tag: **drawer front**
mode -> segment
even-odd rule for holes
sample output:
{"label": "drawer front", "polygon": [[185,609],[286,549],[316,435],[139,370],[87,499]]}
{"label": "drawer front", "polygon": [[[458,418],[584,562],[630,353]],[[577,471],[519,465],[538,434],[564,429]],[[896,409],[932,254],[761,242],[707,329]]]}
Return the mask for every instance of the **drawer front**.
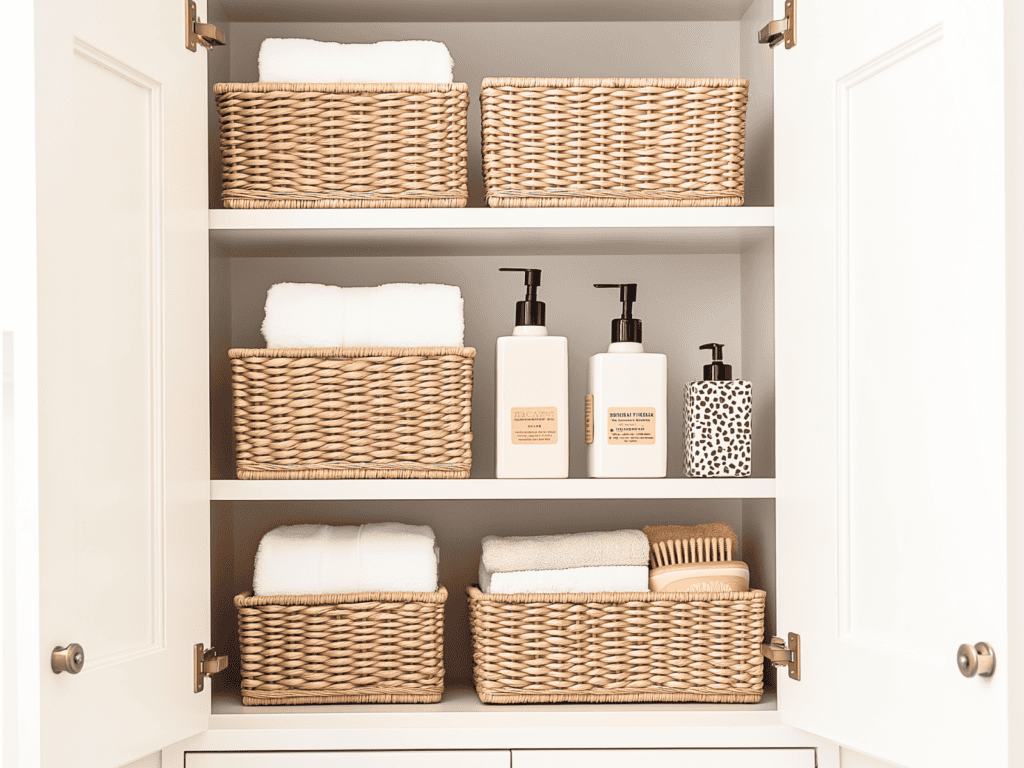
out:
{"label": "drawer front", "polygon": [[512,755],[512,768],[623,768],[627,766],[642,766],[646,768],[815,768],[815,750],[810,748],[798,749],[673,749],[571,750],[513,750]]}
{"label": "drawer front", "polygon": [[478,751],[460,751],[316,752],[255,752],[187,753],[185,757],[185,768],[510,768],[511,752],[498,750]]}

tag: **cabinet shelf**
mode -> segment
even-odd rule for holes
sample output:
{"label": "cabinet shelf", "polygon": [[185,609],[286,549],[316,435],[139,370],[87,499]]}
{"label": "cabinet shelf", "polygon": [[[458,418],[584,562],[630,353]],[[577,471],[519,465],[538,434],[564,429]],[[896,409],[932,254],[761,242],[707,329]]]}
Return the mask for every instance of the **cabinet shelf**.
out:
{"label": "cabinet shelf", "polygon": [[353,254],[372,255],[379,247],[391,255],[457,256],[464,255],[591,255],[703,253],[739,253],[748,243],[772,237],[774,225],[773,207],[738,207],[734,208],[534,209],[327,209],[209,210],[210,241],[232,255],[265,255],[269,250],[286,249],[298,255],[339,255],[337,248],[350,248]]}
{"label": "cabinet shelf", "polygon": [[530,728],[553,729],[579,727],[618,730],[625,728],[724,726],[763,726],[779,724],[776,695],[773,691],[766,692],[758,704],[679,703],[567,704],[491,705],[482,704],[473,689],[467,686],[449,686],[441,702],[434,704],[390,704],[301,705],[244,707],[237,695],[219,694],[213,697],[210,728],[234,730],[261,728],[345,729],[371,730],[394,727],[395,718],[400,717],[405,728]]}
{"label": "cabinet shelf", "polygon": [[551,480],[485,479],[445,480],[434,479],[366,480],[212,480],[211,485],[211,501],[300,500],[504,500],[527,499],[770,499],[775,497],[775,482],[774,478],[712,479],[593,479],[572,478]]}

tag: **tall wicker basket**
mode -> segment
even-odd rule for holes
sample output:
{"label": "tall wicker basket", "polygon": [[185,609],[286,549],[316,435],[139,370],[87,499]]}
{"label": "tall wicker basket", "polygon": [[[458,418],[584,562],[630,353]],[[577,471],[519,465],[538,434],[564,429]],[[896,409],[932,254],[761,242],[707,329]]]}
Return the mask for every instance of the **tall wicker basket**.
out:
{"label": "tall wicker basket", "polygon": [[467,113],[469,98],[467,84],[221,83],[213,87],[220,116],[223,172],[223,201],[226,208],[279,208],[464,207],[467,203]]}
{"label": "tall wicker basket", "polygon": [[743,204],[745,124],[748,81],[739,79],[640,79],[516,78],[484,78],[481,91],[484,173],[488,205],[496,207],[613,206],[640,207],[691,206],[738,206]]}
{"label": "tall wicker basket", "polygon": [[468,587],[475,687],[483,703],[694,701],[703,702],[758,702],[763,692],[763,660],[759,644],[763,641],[765,592],[714,593],[485,594],[473,586]]}
{"label": "tall wicker basket", "polygon": [[231,349],[237,476],[241,479],[438,478],[469,478],[472,461],[471,409],[475,348],[412,348]]}
{"label": "tall wicker basket", "polygon": [[243,705],[358,703],[431,703],[441,701],[444,687],[443,643],[443,613],[448,591],[442,586],[436,593],[362,593],[327,595],[254,597],[250,591],[235,597],[235,605],[238,611]]}

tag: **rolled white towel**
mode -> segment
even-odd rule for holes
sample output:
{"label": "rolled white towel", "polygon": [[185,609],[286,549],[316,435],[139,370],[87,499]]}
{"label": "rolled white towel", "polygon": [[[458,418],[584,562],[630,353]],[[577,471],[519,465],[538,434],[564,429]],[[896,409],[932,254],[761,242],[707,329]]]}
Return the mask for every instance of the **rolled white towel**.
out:
{"label": "rolled white towel", "polygon": [[258,596],[282,595],[337,594],[363,592],[433,592],[437,590],[438,550],[430,526],[414,526],[397,523],[375,523],[361,526],[296,525],[278,527],[265,534],[259,545],[254,564],[253,593]]}
{"label": "rolled white towel", "polygon": [[406,41],[385,41],[369,44],[345,44],[293,38],[267,38],[261,45],[259,56],[259,82],[275,82],[406,83],[452,83],[453,60],[447,47],[442,42],[414,40]]}
{"label": "rolled white towel", "polygon": [[464,301],[457,286],[433,284],[386,284],[378,287],[346,288],[316,284],[278,283],[268,290],[262,333],[269,348],[346,347],[462,347],[464,342]]}
{"label": "rolled white towel", "polygon": [[338,347],[344,346],[345,314],[345,300],[344,288],[319,284],[278,283],[268,290],[265,306],[265,316],[262,331],[269,347],[277,348]]}
{"label": "rolled white towel", "polygon": [[650,591],[649,586],[648,570],[646,566],[608,566],[582,567],[566,569],[505,572],[489,572],[481,562],[478,573],[480,588],[484,593],[497,594],[542,593],[644,592]]}
{"label": "rolled white towel", "polygon": [[649,544],[646,536],[640,529],[521,537],[507,537],[487,536],[482,541],[482,564],[491,572],[537,571],[600,566],[642,566],[646,568],[649,561]]}
{"label": "rolled white towel", "polygon": [[464,336],[464,302],[457,286],[435,284],[425,285],[405,283],[381,284],[377,298],[376,330],[378,335],[378,346],[399,346],[418,347],[441,346],[462,347]]}

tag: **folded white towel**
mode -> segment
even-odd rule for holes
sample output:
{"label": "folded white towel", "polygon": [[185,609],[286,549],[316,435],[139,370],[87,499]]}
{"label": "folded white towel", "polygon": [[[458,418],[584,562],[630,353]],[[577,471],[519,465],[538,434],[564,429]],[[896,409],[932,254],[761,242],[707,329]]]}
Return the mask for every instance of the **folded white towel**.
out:
{"label": "folded white towel", "polygon": [[649,544],[646,535],[641,530],[620,530],[608,532],[593,532],[523,537],[507,537],[487,536],[482,541],[482,563],[491,573],[520,571],[566,569],[582,567],[607,566],[647,566],[649,559]]}
{"label": "folded white towel", "polygon": [[386,41],[370,44],[345,44],[293,38],[267,38],[261,45],[259,56],[259,82],[297,82],[302,83],[325,82],[360,83],[452,83],[453,61],[449,51],[443,43],[431,41]]}
{"label": "folded white towel", "polygon": [[433,592],[437,590],[438,549],[430,526],[415,526],[398,523],[374,523],[360,526],[298,525],[278,527],[265,534],[258,547],[254,565],[254,594],[258,596],[278,595],[339,594],[361,592]]}
{"label": "folded white towel", "polygon": [[604,566],[572,568],[568,569],[506,572],[489,572],[481,562],[478,574],[480,587],[484,593],[497,594],[540,593],[644,592],[650,591],[647,566]]}
{"label": "folded white towel", "polygon": [[431,284],[386,284],[378,287],[350,288],[302,283],[278,283],[268,290],[262,332],[269,348],[345,347],[462,347],[464,340],[464,303],[458,286]]}

